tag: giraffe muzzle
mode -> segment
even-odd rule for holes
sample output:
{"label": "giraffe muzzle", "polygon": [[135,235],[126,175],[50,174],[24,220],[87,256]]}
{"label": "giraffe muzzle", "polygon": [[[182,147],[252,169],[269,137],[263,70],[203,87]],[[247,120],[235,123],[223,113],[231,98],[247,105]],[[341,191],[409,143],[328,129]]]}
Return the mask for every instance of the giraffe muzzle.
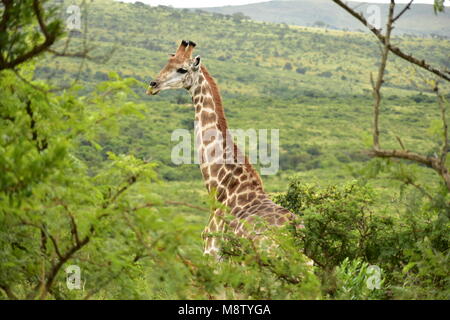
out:
{"label": "giraffe muzzle", "polygon": [[156,95],[160,90],[156,87],[158,87],[158,84],[156,82],[152,81],[153,82],[150,82],[149,86],[146,92],[147,95]]}

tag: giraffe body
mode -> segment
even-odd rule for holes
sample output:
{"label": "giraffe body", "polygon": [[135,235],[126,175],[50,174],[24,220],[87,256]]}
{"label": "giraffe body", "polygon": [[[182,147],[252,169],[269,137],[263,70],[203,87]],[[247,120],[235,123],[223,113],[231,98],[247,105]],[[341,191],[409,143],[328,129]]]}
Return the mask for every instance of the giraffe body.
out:
{"label": "giraffe body", "polygon": [[[195,110],[196,131],[195,138],[202,176],[208,192],[215,193],[216,200],[229,209],[229,214],[233,217],[231,221],[224,221],[224,209],[216,209],[211,215],[202,235],[204,240],[204,253],[216,255],[220,249],[220,239],[209,234],[214,233],[222,234],[226,229],[233,232],[239,236],[257,238],[263,230],[258,230],[255,222],[260,219],[266,222],[268,226],[282,226],[295,218],[294,214],[288,210],[272,202],[264,191],[262,182],[258,174],[230,137],[219,91],[215,81],[204,66],[200,64],[200,57],[192,59],[191,55],[195,44],[184,40],[175,54],[154,82],[150,84],[147,94],[155,94],[162,90],[183,87],[190,92]],[[256,225],[248,229],[248,225]]]}

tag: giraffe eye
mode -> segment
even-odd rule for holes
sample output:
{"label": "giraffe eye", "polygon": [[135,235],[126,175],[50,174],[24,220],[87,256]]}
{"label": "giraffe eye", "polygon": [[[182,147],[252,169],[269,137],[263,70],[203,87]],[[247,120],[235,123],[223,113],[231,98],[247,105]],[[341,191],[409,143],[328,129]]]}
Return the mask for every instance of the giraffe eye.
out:
{"label": "giraffe eye", "polygon": [[188,70],[187,70],[183,68],[179,68],[177,71],[177,72],[182,74],[187,73]]}

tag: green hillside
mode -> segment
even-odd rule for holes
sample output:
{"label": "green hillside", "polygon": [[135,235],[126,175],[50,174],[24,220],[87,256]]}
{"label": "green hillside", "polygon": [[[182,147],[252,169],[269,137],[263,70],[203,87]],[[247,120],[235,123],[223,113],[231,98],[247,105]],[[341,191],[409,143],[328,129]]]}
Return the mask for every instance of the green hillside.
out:
{"label": "green hillside", "polygon": [[[276,23],[286,23],[291,25],[308,26],[319,26],[333,29],[356,30],[362,30],[363,26],[358,21],[350,19],[350,15],[331,1],[327,0],[275,0],[266,2],[246,5],[205,8],[201,10],[231,15],[237,13],[241,13],[255,20]],[[411,9],[404,15],[395,28],[394,33],[399,34],[434,35],[438,35],[446,37],[450,36],[450,12],[447,11],[437,16],[434,13],[432,5],[413,3]],[[350,6],[357,9],[358,12],[362,12],[366,17],[371,15],[373,12],[367,9],[374,3],[354,2],[349,1]],[[381,4],[374,4],[379,7],[382,15],[381,23],[385,26],[385,19],[388,8],[388,4]],[[404,8],[405,4],[397,4],[397,9],[399,12]]]}
{"label": "green hillside", "polygon": [[[201,55],[204,63],[217,80],[221,90],[230,127],[243,129],[254,128],[280,129],[281,142],[281,169],[278,176],[264,178],[269,191],[282,191],[288,177],[294,173],[316,178],[324,182],[334,182],[350,175],[346,168],[350,163],[361,164],[369,159],[362,152],[370,132],[372,105],[369,80],[370,73],[376,71],[378,62],[378,48],[373,38],[365,34],[261,23],[248,20],[237,22],[231,17],[162,7],[152,7],[140,4],[126,4],[107,1],[97,1],[89,5],[89,36],[94,50],[91,55],[106,53],[112,48],[117,48],[110,60],[103,65],[88,61],[80,81],[90,87],[97,82],[106,79],[108,72],[114,71],[125,77],[133,77],[147,84],[167,61],[167,54],[175,50],[180,39],[192,39],[198,43],[196,53]],[[188,94],[183,91],[165,92],[155,97],[144,96],[144,89],[135,90],[147,108],[146,120],[128,119],[122,130],[122,141],[107,141],[107,145],[111,150],[135,154],[140,157],[153,159],[162,163],[161,173],[166,180],[200,180],[200,175],[195,165],[175,166],[170,161],[170,134],[176,128],[192,128],[193,115]],[[385,93],[388,103],[384,112],[383,122],[387,143],[396,144],[395,136],[400,135],[408,146],[428,148],[424,141],[431,122],[438,114],[438,109],[434,107],[434,100],[423,84],[410,81],[410,76],[416,72],[395,59],[388,69]],[[418,57],[425,57],[437,65],[447,65],[450,42],[408,37],[394,40],[408,52],[415,52]],[[72,59],[54,58],[38,64],[38,76],[59,83],[73,77],[79,65]],[[82,35],[75,35],[71,48],[76,49]]]}

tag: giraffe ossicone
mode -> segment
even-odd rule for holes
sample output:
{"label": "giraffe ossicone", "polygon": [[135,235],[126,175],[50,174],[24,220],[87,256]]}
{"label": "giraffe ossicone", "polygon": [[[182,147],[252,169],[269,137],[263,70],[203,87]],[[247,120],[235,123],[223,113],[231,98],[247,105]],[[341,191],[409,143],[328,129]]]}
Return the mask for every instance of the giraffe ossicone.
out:
{"label": "giraffe ossicone", "polygon": [[[219,89],[215,81],[201,61],[200,56],[192,57],[196,43],[183,40],[177,50],[175,54],[171,55],[167,64],[150,84],[146,94],[154,95],[164,90],[186,88],[191,95],[195,113],[196,128],[195,137],[200,167],[204,182],[208,192],[215,194],[216,200],[229,210],[229,214],[233,217],[231,221],[225,221],[225,209],[216,209],[211,215],[209,221],[202,235],[204,240],[204,253],[216,255],[220,250],[220,238],[210,234],[223,234],[226,228],[238,236],[247,237],[258,237],[256,221],[263,220],[267,226],[283,226],[290,222],[295,222],[296,216],[288,210],[272,202],[265,192],[260,177],[247,158],[230,138]],[[255,228],[246,228],[254,224]]]}

